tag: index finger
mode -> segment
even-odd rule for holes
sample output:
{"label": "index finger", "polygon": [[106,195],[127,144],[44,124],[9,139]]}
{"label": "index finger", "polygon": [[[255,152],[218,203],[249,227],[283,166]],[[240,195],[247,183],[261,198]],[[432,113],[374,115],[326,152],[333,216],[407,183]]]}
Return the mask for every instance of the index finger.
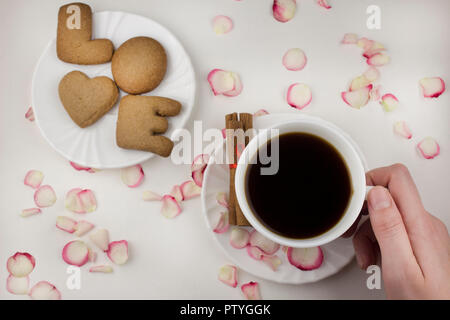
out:
{"label": "index finger", "polygon": [[429,258],[429,252],[432,252],[429,242],[425,240],[430,237],[429,230],[431,230],[430,221],[428,214],[424,208],[415,184],[407,168],[401,164],[396,164],[391,166],[374,169],[366,174],[367,184],[383,186],[387,187],[399,210],[414,252],[420,264],[424,265]]}
{"label": "index finger", "polygon": [[366,180],[369,185],[380,186],[386,187],[390,192],[396,203],[408,228],[408,226],[413,229],[417,225],[417,221],[423,220],[426,216],[426,212],[421,201],[417,188],[406,166],[400,164],[396,164],[391,166],[378,168],[370,171],[366,173]]}

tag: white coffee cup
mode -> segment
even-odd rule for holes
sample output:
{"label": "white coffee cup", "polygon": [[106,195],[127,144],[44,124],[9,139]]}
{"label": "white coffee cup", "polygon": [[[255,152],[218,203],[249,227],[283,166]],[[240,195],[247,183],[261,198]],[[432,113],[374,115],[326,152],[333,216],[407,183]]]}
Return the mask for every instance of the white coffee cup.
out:
{"label": "white coffee cup", "polygon": [[[367,193],[370,187],[366,187],[365,171],[362,160],[359,155],[348,135],[334,125],[320,118],[309,118],[295,120],[278,124],[260,132],[254,136],[242,153],[238,162],[235,175],[235,187],[237,199],[241,209],[248,222],[259,232],[266,237],[282,245],[293,247],[305,248],[323,245],[332,241],[338,238],[348,230],[356,220],[361,210]],[[259,149],[273,137],[268,134],[272,129],[278,130],[279,135],[287,133],[301,132],[315,135],[321,137],[335,147],[339,152],[343,158],[349,170],[350,178],[353,192],[346,210],[338,223],[329,230],[315,237],[303,239],[295,239],[283,236],[267,228],[256,216],[248,202],[246,190],[246,175],[250,160],[254,159]],[[275,201],[281,201],[286,199],[272,199]],[[326,194],[323,199],[326,200]]]}

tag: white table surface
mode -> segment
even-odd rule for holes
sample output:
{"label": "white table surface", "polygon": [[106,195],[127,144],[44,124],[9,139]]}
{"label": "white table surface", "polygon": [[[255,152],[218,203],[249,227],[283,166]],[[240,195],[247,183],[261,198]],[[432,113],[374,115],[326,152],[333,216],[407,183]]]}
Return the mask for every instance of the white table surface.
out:
{"label": "white table surface", "polygon": [[[300,0],[295,18],[285,25],[274,20],[271,11],[272,0],[147,0],[107,1],[88,1],[94,11],[121,10],[149,17],[164,25],[178,37],[190,55],[196,71],[198,84],[197,104],[189,125],[195,120],[203,120],[203,128],[224,127],[224,115],[232,111],[252,112],[264,107],[270,112],[300,112],[320,116],[340,126],[352,135],[364,152],[371,168],[401,162],[408,165],[421,193],[426,208],[450,226],[450,171],[449,167],[450,153],[450,95],[448,90],[438,99],[424,100],[419,93],[418,80],[426,76],[440,76],[450,85],[449,50],[450,2],[446,0],[350,1],[329,0],[334,7],[328,11],[316,5],[314,0]],[[106,170],[93,174],[76,171],[44,141],[35,124],[26,120],[24,115],[30,104],[30,88],[33,69],[43,49],[56,32],[57,10],[65,1],[50,1],[0,0],[0,7],[0,219],[0,299],[21,299],[5,291],[6,259],[17,251],[28,251],[36,257],[37,266],[30,276],[32,284],[44,279],[54,283],[66,299],[98,298],[113,299],[241,299],[240,290],[227,287],[217,280],[217,270],[228,261],[213,241],[202,216],[200,198],[183,203],[184,212],[174,220],[166,219],[159,214],[159,204],[141,201],[142,191],[148,189],[163,192],[189,178],[190,170],[188,165],[176,166],[166,159],[153,159],[143,164],[146,175],[144,183],[137,189],[129,189],[121,182],[119,170]],[[74,237],[54,228],[56,215],[71,215],[64,208],[63,200],[65,192],[76,186],[94,189],[98,202],[98,210],[83,217],[101,227],[109,229],[112,240],[127,239],[130,244],[130,259],[127,265],[115,268],[113,274],[91,274],[83,267],[81,290],[70,290],[65,287],[67,265],[61,260],[61,248]],[[371,103],[360,111],[347,107],[339,97],[352,78],[367,69],[358,49],[340,46],[339,42],[345,32],[352,32],[380,41],[388,48],[393,63],[381,68],[383,89],[400,98],[401,107],[388,116],[377,103]],[[262,280],[243,272],[239,273],[240,283],[252,280],[259,281],[263,299],[384,299],[383,290],[367,290],[366,284],[367,275],[353,262],[337,274],[317,283],[298,286],[278,284]],[[45,173],[44,183],[52,185],[59,199],[53,207],[44,210],[42,215],[25,219],[18,216],[22,209],[34,206],[32,189],[23,185],[23,177],[29,169],[39,169]],[[213,96],[206,80],[207,72],[216,67],[239,72],[244,85],[243,94],[234,98]],[[297,81],[309,84],[313,93],[313,103],[301,112],[286,104],[284,96],[288,85]],[[281,64],[282,55],[290,47],[300,47],[307,53],[308,63],[302,72],[288,72]],[[441,155],[433,160],[425,160],[418,156],[414,145],[422,138],[429,135],[435,137],[441,145]],[[219,37],[212,31],[211,20],[217,14],[229,15],[234,20],[234,31]],[[371,4],[377,4],[381,7],[382,30],[367,30],[365,9]],[[407,120],[414,134],[412,142],[393,135],[392,124],[396,119]],[[108,260],[100,253],[98,262]]]}

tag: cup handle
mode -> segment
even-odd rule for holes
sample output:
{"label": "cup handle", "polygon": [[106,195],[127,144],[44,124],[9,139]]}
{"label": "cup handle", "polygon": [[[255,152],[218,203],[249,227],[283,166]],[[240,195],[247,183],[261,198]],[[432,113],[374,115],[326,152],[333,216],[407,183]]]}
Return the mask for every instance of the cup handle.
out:
{"label": "cup handle", "polygon": [[367,200],[367,196],[369,192],[374,186],[366,186],[365,195],[365,200]]}

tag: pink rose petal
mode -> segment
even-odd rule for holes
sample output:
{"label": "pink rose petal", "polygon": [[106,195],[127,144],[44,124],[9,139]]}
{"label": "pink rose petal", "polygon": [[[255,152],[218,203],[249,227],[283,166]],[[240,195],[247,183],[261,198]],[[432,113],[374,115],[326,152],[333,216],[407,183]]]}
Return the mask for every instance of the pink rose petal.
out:
{"label": "pink rose petal", "polygon": [[303,50],[302,50],[298,48],[290,48],[284,55],[282,61],[283,64],[286,69],[292,71],[297,71],[302,70],[305,66],[307,62],[307,58]]}
{"label": "pink rose petal", "polygon": [[255,282],[251,281],[251,282],[244,284],[241,286],[241,290],[247,300],[261,300],[261,296],[260,295],[258,282]]}
{"label": "pink rose petal", "polygon": [[182,211],[182,210],[178,202],[173,196],[169,195],[164,195],[162,200],[162,204],[161,211],[162,215],[170,219],[174,218],[179,215]]}
{"label": "pink rose petal", "polygon": [[48,185],[43,185],[45,186],[40,186],[35,192],[34,196],[34,200],[36,205],[41,208],[45,207],[49,207],[53,205],[56,201],[56,196],[55,192],[52,187]]}
{"label": "pink rose petal", "polygon": [[44,178],[44,174],[40,171],[36,170],[32,170],[28,171],[24,179],[24,184],[33,188],[33,189],[37,189],[41,184]]}
{"label": "pink rose petal", "polygon": [[32,108],[33,107],[29,107],[29,108],[26,113],[25,116],[25,118],[29,120],[31,122],[33,122],[35,119],[34,112]]}
{"label": "pink rose petal", "polygon": [[219,15],[213,18],[213,28],[215,33],[219,35],[228,33],[229,32],[233,29],[233,21],[227,16],[221,15]]}
{"label": "pink rose petal", "polygon": [[296,0],[274,0],[272,7],[273,15],[276,20],[284,23],[289,21],[294,17],[296,10]]}
{"label": "pink rose petal", "polygon": [[307,271],[312,270],[319,268],[322,264],[323,260],[323,253],[320,247],[304,248],[294,248],[290,247],[287,251],[287,256],[289,263],[301,270]]}
{"label": "pink rose petal", "polygon": [[422,156],[426,159],[432,159],[439,155],[440,153],[440,147],[436,140],[431,137],[427,137],[418,143],[417,148]]}
{"label": "pink rose petal", "polygon": [[304,108],[308,105],[309,105],[312,99],[312,94],[310,88],[305,84],[299,83],[295,83],[289,86],[286,99],[287,99],[287,103],[291,106],[300,110]]}
{"label": "pink rose petal", "polygon": [[219,219],[214,229],[212,230],[216,233],[223,233],[227,231],[229,227],[228,216],[228,212],[221,212],[219,218]]}
{"label": "pink rose petal", "polygon": [[222,282],[234,288],[237,287],[237,269],[235,266],[229,265],[225,265],[220,268],[219,271],[218,279]]}
{"label": "pink rose petal", "polygon": [[60,300],[61,298],[61,294],[57,288],[53,285],[50,283],[46,281],[41,281],[36,284],[36,285],[32,287],[29,293],[30,298],[34,300]]}
{"label": "pink rose petal", "polygon": [[422,93],[425,98],[436,98],[440,96],[445,90],[445,83],[443,79],[439,77],[427,77],[429,78],[424,78],[419,81],[420,86],[422,90]]}
{"label": "pink rose petal", "polygon": [[118,265],[122,265],[126,263],[127,262],[129,257],[128,248],[128,242],[125,240],[122,240],[118,241],[114,241],[110,243],[107,251],[107,255],[112,262]]}
{"label": "pink rose petal", "polygon": [[121,169],[121,178],[122,180],[128,187],[133,188],[137,187],[141,184],[143,180],[145,175],[141,165],[139,164],[138,164],[133,166]]}

